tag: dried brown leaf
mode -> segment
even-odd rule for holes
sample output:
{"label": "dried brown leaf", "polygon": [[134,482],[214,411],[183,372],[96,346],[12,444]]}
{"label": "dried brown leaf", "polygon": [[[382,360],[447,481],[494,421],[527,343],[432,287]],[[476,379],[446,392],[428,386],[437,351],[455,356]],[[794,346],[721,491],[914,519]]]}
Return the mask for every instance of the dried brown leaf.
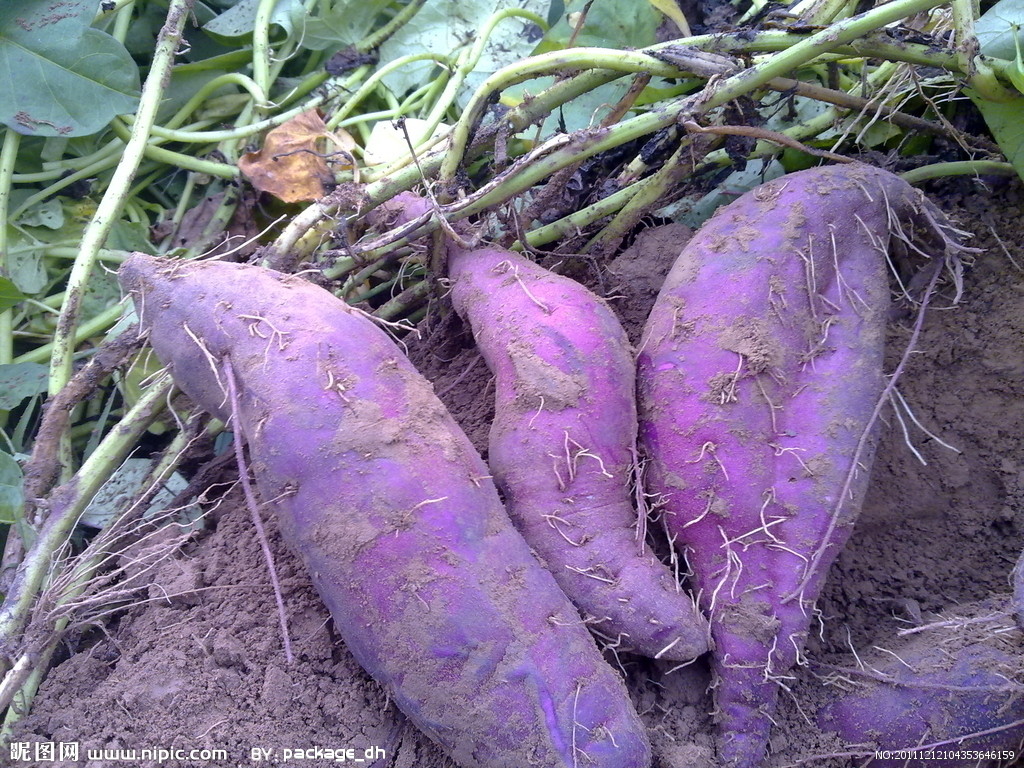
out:
{"label": "dried brown leaf", "polygon": [[244,154],[239,160],[239,169],[257,190],[272,194],[287,203],[317,200],[326,194],[326,185],[333,181],[333,175],[326,161],[323,150],[324,141],[329,135],[324,122],[317,110],[311,110],[300,114],[266,134],[262,148],[258,152]]}

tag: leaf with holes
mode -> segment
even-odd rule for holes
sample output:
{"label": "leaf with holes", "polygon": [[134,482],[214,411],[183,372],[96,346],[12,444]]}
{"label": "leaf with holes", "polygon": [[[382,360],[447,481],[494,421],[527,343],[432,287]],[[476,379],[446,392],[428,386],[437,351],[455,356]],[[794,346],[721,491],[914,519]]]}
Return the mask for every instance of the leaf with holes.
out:
{"label": "leaf with holes", "polygon": [[5,93],[0,103],[0,120],[18,133],[36,136],[80,136],[96,133],[116,115],[135,112],[138,101],[139,80],[138,69],[125,47],[112,36],[89,26],[98,9],[98,0],[20,0],[0,3],[0,82]]}

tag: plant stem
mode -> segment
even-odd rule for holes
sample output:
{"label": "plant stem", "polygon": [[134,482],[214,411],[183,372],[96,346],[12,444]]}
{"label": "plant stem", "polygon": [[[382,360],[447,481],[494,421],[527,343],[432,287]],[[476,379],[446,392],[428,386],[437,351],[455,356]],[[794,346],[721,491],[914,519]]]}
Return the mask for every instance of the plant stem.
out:
{"label": "plant stem", "polygon": [[[547,24],[545,20],[533,13],[513,8],[507,8],[491,15],[483,25],[473,46],[465,56],[461,57],[454,73],[445,90],[428,119],[430,130],[426,135],[430,136],[443,115],[454,102],[458,91],[467,77],[477,65],[484,48],[494,28],[503,20],[516,17],[523,18],[546,30]],[[485,81],[474,93],[463,117],[459,121],[453,134],[453,143],[449,153],[461,145],[464,151],[468,133],[461,137],[457,134],[460,125],[465,133],[480,115],[482,107],[474,105],[489,94]],[[440,175],[442,183],[450,181],[454,175],[448,173],[445,165],[442,165]],[[471,109],[476,109],[476,117],[467,121],[466,118]],[[542,57],[532,57],[525,61],[531,61]]]}
{"label": "plant stem", "polygon": [[28,184],[48,181],[59,178],[70,171],[78,170],[91,165],[107,157],[119,154],[124,144],[118,139],[114,138],[98,150],[85,156],[65,159],[58,162],[46,162],[42,164],[43,171],[31,173],[15,173],[12,178],[12,182],[16,184]]}
{"label": "plant stem", "polygon": [[325,96],[317,96],[302,104],[258,122],[229,129],[208,131],[185,129],[173,129],[154,125],[151,130],[151,135],[163,140],[187,143],[215,143],[229,140],[244,139],[280,125],[300,114],[321,105],[329,97]]}
{"label": "plant stem", "polygon": [[[10,197],[14,167],[20,142],[20,134],[8,127],[4,132],[3,143],[0,153],[0,277],[10,278],[9,244],[7,238],[7,227]],[[10,363],[13,358],[13,309],[0,311],[0,364]]]}
{"label": "plant stem", "polygon": [[696,160],[702,153],[694,149],[695,140],[690,137],[683,137],[676,151],[622,207],[609,223],[585,247],[585,253],[611,255],[625,237],[636,225],[642,216],[646,215],[650,208],[661,201],[668,202],[667,195],[686,178],[692,174]]}
{"label": "plant stem", "polygon": [[432,283],[426,280],[421,280],[403,291],[373,312],[374,316],[384,320],[390,320],[408,313],[430,295],[432,288]]}
{"label": "plant stem", "polygon": [[442,181],[453,179],[465,156],[473,128],[482,116],[492,94],[529,79],[548,74],[585,67],[611,70],[622,74],[644,72],[663,77],[679,76],[681,67],[665,62],[639,51],[623,51],[600,48],[573,48],[537,55],[505,67],[487,78],[476,91],[452,132],[452,142],[440,166],[438,174]]}
{"label": "plant stem", "polygon": [[67,624],[67,619],[60,619],[57,623],[54,633],[41,651],[31,656],[33,667],[27,678],[12,698],[11,705],[7,709],[0,732],[0,743],[5,743],[9,740],[13,726],[29,709],[44,675],[49,670],[52,658],[62,638],[64,630]]}
{"label": "plant stem", "polygon": [[99,251],[125,201],[126,195],[146,149],[149,129],[154,122],[163,93],[169,78],[175,55],[194,0],[170,0],[166,21],[158,39],[151,67],[142,91],[136,119],[130,137],[105,193],[98,205],[95,213],[83,233],[80,254],[72,268],[67,287],[67,300],[64,305],[54,338],[49,380],[49,392],[54,395],[66,384],[71,375],[75,335],[83,297]]}
{"label": "plant stem", "polygon": [[[688,66],[699,71],[704,57],[708,74],[728,75],[728,59],[692,50],[702,46],[714,52],[777,52],[751,67],[717,81],[698,96],[657,104],[650,111],[607,129],[603,134],[576,135],[568,149],[534,153],[532,160],[544,160],[536,169],[529,162],[516,164],[519,175],[506,174],[444,211],[460,219],[511,198],[562,167],[670,125],[684,115],[696,116],[767,85],[784,90],[785,75],[823,55],[874,56],[957,70],[957,57],[932,47],[893,41],[875,30],[940,4],[940,0],[896,0],[840,22],[809,36],[782,31],[760,32],[752,39],[736,35],[695,37],[654,46],[643,51],[611,51],[603,49],[574,49],[536,56],[505,68],[485,80],[457,123],[450,148],[432,150],[419,158],[419,167],[405,165],[405,158],[365,175],[367,199],[371,208],[429,177],[453,178],[458,166],[485,150],[499,130],[515,134],[553,111],[559,105],[629,72],[649,72],[669,77],[686,76]],[[557,70],[597,68],[560,82],[478,131],[476,139],[469,143],[473,127],[486,105],[489,94],[523,80]],[[283,253],[319,222],[339,210],[336,200],[316,203],[295,218],[271,247]],[[421,236],[437,229],[436,221],[423,226],[411,236]]]}
{"label": "plant stem", "polygon": [[221,75],[204,84],[175,114],[166,124],[166,129],[174,129],[179,127],[197,110],[201,107],[209,96],[216,91],[228,85],[238,85],[247,91],[255,102],[262,103],[266,102],[268,96],[253,79],[241,73],[232,72]]}
{"label": "plant stem", "polygon": [[[148,135],[155,135],[150,124],[146,131],[147,138],[142,145],[142,156],[149,159],[187,170],[227,179],[236,179],[240,174],[238,168],[234,165],[203,159],[166,149],[148,141]],[[114,118],[110,124],[113,132],[126,141],[126,150],[135,135],[136,122],[131,131],[121,122],[119,118]],[[228,134],[237,134],[237,131],[229,131]],[[115,179],[111,178],[111,188]],[[229,136],[230,140],[238,136]],[[119,163],[118,170],[122,167]],[[183,0],[187,2],[192,0]]]}
{"label": "plant stem", "polygon": [[1017,172],[1012,164],[1004,162],[976,160],[974,161],[967,161],[936,163],[920,167],[900,174],[903,179],[912,184],[917,184],[926,180],[956,175],[995,175],[1014,176]]}
{"label": "plant stem", "polygon": [[346,99],[344,104],[333,114],[326,124],[328,130],[334,130],[359,104],[363,100],[373,92],[384,76],[407,64],[425,60],[434,61],[442,65],[450,66],[450,57],[427,52],[428,53],[413,54],[397,59],[383,66],[367,79],[356,92]]}
{"label": "plant stem", "polygon": [[[9,734],[10,728],[30,706],[42,676],[49,668],[51,658],[72,618],[73,607],[69,605],[86,592],[95,574],[112,556],[110,551],[104,547],[108,535],[129,520],[144,514],[143,502],[165,483],[180,464],[194,437],[190,430],[182,429],[176,434],[142,484],[143,495],[123,510],[117,518],[111,519],[103,531],[77,559],[61,579],[62,584],[51,613],[58,613],[54,626],[46,633],[48,639],[44,648],[37,653],[32,647],[22,651],[21,658],[33,659],[34,668],[21,685],[16,706],[9,709],[0,736],[0,743]],[[7,703],[0,694],[0,709],[4,709]],[[18,683],[4,679],[3,687]]]}
{"label": "plant stem", "polygon": [[854,41],[884,26],[940,5],[943,0],[894,0],[866,12],[840,21],[728,79],[712,91],[706,103],[708,109],[719,106],[759,87],[776,77],[783,77],[817,56]]}
{"label": "plant stem", "polygon": [[526,234],[526,244],[530,247],[538,248],[551,242],[576,234],[585,227],[600,219],[613,214],[624,206],[633,197],[641,192],[650,182],[653,176],[640,180],[614,193],[549,224],[534,229]]}
{"label": "plant stem", "polygon": [[[269,95],[270,87],[273,81],[270,70],[270,63],[271,53],[269,39],[269,32],[270,20],[275,6],[279,0],[259,0],[256,11],[254,26],[252,34],[252,63],[253,79],[260,91],[264,94]],[[256,106],[260,111],[269,104],[267,100]]]}
{"label": "plant stem", "polygon": [[976,0],[950,0],[956,34],[957,54],[960,69],[968,79],[968,85],[972,88],[984,99],[996,102],[1007,102],[1019,97],[1019,93],[1007,89],[999,82],[994,71],[984,57],[980,55],[979,44],[974,32],[974,22],[978,12]]}
{"label": "plant stem", "polygon": [[803,24],[826,25],[831,23],[840,16],[849,16],[850,0],[803,0],[789,7],[788,12],[799,19]]}
{"label": "plant stem", "polygon": [[[120,318],[123,312],[121,305],[115,305],[104,310],[91,319],[77,327],[73,341],[74,346],[106,330]],[[51,359],[55,349],[54,342],[50,342],[14,358],[13,362],[32,362],[43,363]]]}
{"label": "plant stem", "polygon": [[115,166],[123,150],[122,146],[99,158],[94,162],[68,175],[62,176],[45,188],[29,196],[10,214],[11,219],[16,218],[34,205],[54,195],[61,190],[80,180],[92,178]]}
{"label": "plant stem", "polygon": [[426,0],[412,0],[403,7],[394,17],[378,30],[370,35],[355,46],[358,51],[365,52],[371,51],[377,48],[410,20],[418,12]]}
{"label": "plant stem", "polygon": [[132,7],[123,7],[118,9],[118,14],[115,19],[113,28],[111,35],[116,39],[123,44],[127,36],[130,26],[132,15]]}
{"label": "plant stem", "polygon": [[[16,648],[33,603],[54,565],[54,560],[67,542],[68,536],[96,492],[110,477],[123,460],[136,446],[138,440],[162,410],[173,386],[168,375],[162,380],[154,383],[103,440],[72,479],[48,496],[50,510],[35,543],[22,562],[0,610],[0,648]],[[0,655],[0,672],[6,672],[6,660]]]}

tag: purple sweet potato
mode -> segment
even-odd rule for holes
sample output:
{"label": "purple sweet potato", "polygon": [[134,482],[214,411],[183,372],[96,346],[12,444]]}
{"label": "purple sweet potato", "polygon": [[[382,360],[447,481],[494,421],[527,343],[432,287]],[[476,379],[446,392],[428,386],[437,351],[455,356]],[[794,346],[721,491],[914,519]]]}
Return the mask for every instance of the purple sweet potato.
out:
{"label": "purple sweet potato", "polygon": [[601,299],[573,280],[555,274],[514,253],[496,248],[462,249],[451,245],[448,251],[453,305],[471,326],[476,342],[495,377],[495,417],[490,433],[489,464],[517,528],[550,569],[565,593],[587,616],[590,627],[616,647],[663,659],[690,660],[708,650],[708,627],[688,594],[681,591],[673,573],[646,548],[630,495],[630,478],[636,459],[635,365],[631,346],[618,319]]}
{"label": "purple sweet potato", "polygon": [[985,616],[939,622],[917,634],[881,644],[886,650],[862,650],[845,671],[832,668],[827,680],[839,686],[836,700],[818,710],[817,723],[823,731],[835,731],[848,745],[844,752],[866,749],[868,756],[878,750],[877,757],[868,764],[873,768],[1007,764],[1021,754],[1024,733],[1024,639],[1004,610]]}
{"label": "purple sweet potato", "polygon": [[157,354],[169,365],[178,385],[200,406],[222,419],[228,417],[224,362],[230,362],[239,395],[237,422],[249,446],[252,466],[262,498],[276,509],[285,538],[305,563],[348,648],[367,671],[387,688],[399,708],[464,767],[593,766],[645,768],[651,760],[646,735],[619,676],[604,661],[574,609],[509,521],[485,465],[424,380],[387,335],[363,315],[307,281],[255,267],[217,262],[170,262],[136,254],[123,264],[119,278],[132,295]]}
{"label": "purple sweet potato", "polygon": [[800,657],[817,598],[829,566],[850,533],[866,487],[873,456],[875,408],[884,389],[883,364],[884,332],[889,301],[886,254],[897,230],[903,240],[946,242],[940,212],[900,178],[878,168],[855,164],[797,172],[758,187],[717,212],[683,250],[665,282],[644,331],[638,361],[642,445],[650,462],[648,490],[659,496],[668,534],[687,557],[702,606],[712,625],[720,758],[726,766],[756,766],[764,756],[778,689]]}

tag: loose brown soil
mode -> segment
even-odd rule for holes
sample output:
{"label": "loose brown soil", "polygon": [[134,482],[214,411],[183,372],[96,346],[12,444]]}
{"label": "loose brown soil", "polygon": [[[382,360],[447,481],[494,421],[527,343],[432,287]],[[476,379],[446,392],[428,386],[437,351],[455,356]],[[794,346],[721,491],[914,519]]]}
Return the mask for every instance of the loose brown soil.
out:
{"label": "loose brown soil", "polygon": [[[42,685],[32,713],[19,727],[16,741],[81,742],[80,759],[44,765],[159,765],[150,759],[85,761],[85,748],[225,749],[228,759],[165,761],[162,765],[221,766],[362,764],[385,768],[445,768],[452,763],[402,719],[383,691],[359,669],[341,642],[302,569],[270,527],[297,659],[286,664],[272,594],[247,511],[234,491],[209,515],[210,526],[154,571],[148,592],[111,622],[80,635]],[[894,632],[939,610],[1007,593],[1009,572],[1024,540],[1024,233],[1024,191],[1016,182],[990,193],[962,180],[931,188],[944,208],[976,235],[971,244],[983,250],[965,276],[963,300],[951,309],[949,285],[926,320],[918,353],[913,356],[899,388],[920,422],[959,452],[949,450],[911,424],[910,439],[927,465],[914,456],[892,416],[874,470],[870,492],[854,535],[833,568],[820,606],[825,625],[808,650],[809,659],[850,663],[849,648],[885,644]],[[656,768],[715,767],[707,671],[701,662],[668,675],[668,664],[624,657],[622,661],[634,699],[650,729]],[[412,355],[479,449],[485,450],[493,390],[487,370],[457,321],[449,317],[412,346]],[[679,229],[648,233],[643,243],[587,278],[612,298],[634,340],[682,238]],[[843,749],[844,745],[811,729],[800,710],[812,712],[829,694],[807,669],[790,697],[784,694],[768,766],[776,768]],[[355,758],[378,746],[386,756],[357,763],[321,758],[283,761],[283,749],[352,748]],[[890,332],[891,365],[895,365],[913,318],[895,317]],[[857,766],[856,758],[810,760],[809,765]],[[252,749],[272,750],[275,759],[256,761]]]}

